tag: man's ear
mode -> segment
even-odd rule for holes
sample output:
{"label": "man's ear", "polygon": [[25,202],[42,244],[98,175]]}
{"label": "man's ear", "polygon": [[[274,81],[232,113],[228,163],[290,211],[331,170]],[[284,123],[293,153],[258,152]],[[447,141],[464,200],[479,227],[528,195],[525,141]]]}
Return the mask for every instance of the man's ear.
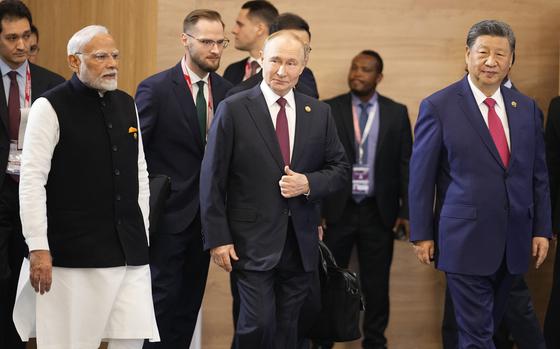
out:
{"label": "man's ear", "polygon": [[78,55],[68,55],[67,59],[68,63],[69,66],[72,71],[76,73],[79,73],[79,70],[81,62],[77,56]]}

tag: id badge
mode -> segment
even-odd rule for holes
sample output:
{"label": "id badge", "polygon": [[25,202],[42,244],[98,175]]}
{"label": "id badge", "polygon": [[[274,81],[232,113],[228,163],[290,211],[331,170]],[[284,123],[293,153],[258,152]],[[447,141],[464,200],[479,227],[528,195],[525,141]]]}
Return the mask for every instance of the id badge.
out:
{"label": "id badge", "polygon": [[15,139],[10,142],[10,148],[6,173],[13,175],[19,175],[20,173],[20,169],[22,150],[18,148],[18,143]]}
{"label": "id badge", "polygon": [[362,165],[354,165],[352,171],[352,195],[367,195],[369,192],[369,167]]}

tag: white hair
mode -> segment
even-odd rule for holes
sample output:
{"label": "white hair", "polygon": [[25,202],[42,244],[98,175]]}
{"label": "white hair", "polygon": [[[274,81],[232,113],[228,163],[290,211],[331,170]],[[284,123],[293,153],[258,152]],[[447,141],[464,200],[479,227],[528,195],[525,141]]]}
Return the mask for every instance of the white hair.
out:
{"label": "white hair", "polygon": [[84,46],[92,40],[96,35],[103,34],[108,34],[109,32],[107,28],[103,26],[99,25],[91,25],[81,29],[72,36],[68,42],[67,49],[67,54],[72,55],[81,52]]}

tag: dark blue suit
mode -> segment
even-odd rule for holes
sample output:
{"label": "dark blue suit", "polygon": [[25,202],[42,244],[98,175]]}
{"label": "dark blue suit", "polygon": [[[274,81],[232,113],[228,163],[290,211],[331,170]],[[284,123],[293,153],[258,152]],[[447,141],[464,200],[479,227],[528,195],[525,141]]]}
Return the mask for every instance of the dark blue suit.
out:
{"label": "dark blue suit", "polygon": [[317,227],[320,221],[320,199],[344,187],[349,167],[345,160],[344,150],[338,138],[328,105],[295,91],[296,126],[291,165],[292,170],[307,175],[311,192],[308,197],[302,195],[289,199],[282,198],[278,182],[284,173],[284,165],[270,114],[260,87],[256,86],[228,98],[220,104],[208,138],[208,145],[201,171],[201,209],[205,248],[209,249],[228,244],[234,244],[239,259],[233,266],[241,299],[241,309],[236,331],[236,344],[238,348],[295,348],[297,333],[297,315],[308,291],[312,273],[317,266],[318,254]]}
{"label": "dark blue suit", "polygon": [[[409,203],[412,241],[435,240],[436,248],[435,259],[436,267],[446,273],[460,329],[459,347],[493,348],[492,340],[493,324],[500,316],[508,293],[512,275],[526,272],[530,261],[533,236],[551,237],[550,202],[542,129],[542,114],[533,100],[515,91],[501,87],[509,124],[511,147],[510,165],[506,168],[503,164],[466,78],[426,98],[421,104],[415,131],[415,141],[410,167]],[[486,316],[494,310],[495,319]]]}
{"label": "dark blue suit", "polygon": [[[150,254],[150,263],[152,272],[154,305],[161,338],[161,343],[146,343],[144,348],[173,348],[189,346],[206,283],[209,261],[208,252],[203,252],[199,211],[199,181],[200,169],[205,147],[205,141],[201,136],[195,104],[179,63],[174,67],[146,79],[139,85],[136,98],[149,174],[165,174],[171,178],[171,192],[164,209],[156,234],[151,237]],[[216,74],[210,72],[210,80],[214,110],[232,85]]]}

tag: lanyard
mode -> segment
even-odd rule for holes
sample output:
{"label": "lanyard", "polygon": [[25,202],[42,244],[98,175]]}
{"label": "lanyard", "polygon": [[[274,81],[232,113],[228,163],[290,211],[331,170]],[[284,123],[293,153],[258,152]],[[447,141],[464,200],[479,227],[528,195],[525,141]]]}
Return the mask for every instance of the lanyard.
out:
{"label": "lanyard", "polygon": [[26,71],[26,75],[25,94],[24,107],[28,109],[31,103],[31,77],[30,72],[29,63],[28,63]]}
{"label": "lanyard", "polygon": [[357,111],[358,106],[352,105],[353,122],[354,126],[355,135],[355,139],[358,146],[359,158],[359,163],[362,164],[363,162],[364,146],[365,140],[366,142],[368,136],[371,129],[372,123],[376,116],[376,110],[375,104],[371,106],[372,110],[371,112],[368,112],[368,119],[365,126],[363,136],[360,131],[359,121],[359,117]]}
{"label": "lanyard", "polygon": [[[183,57],[181,64],[183,72],[184,77],[190,91],[193,98],[193,101],[196,101],[196,97],[193,92],[192,86],[192,82],[187,69],[186,64],[185,58]],[[212,95],[211,84],[211,80],[209,76],[208,78],[208,107],[207,105],[209,112],[207,118],[209,118],[209,117],[213,110]],[[207,123],[208,121],[209,119],[207,119]]]}

